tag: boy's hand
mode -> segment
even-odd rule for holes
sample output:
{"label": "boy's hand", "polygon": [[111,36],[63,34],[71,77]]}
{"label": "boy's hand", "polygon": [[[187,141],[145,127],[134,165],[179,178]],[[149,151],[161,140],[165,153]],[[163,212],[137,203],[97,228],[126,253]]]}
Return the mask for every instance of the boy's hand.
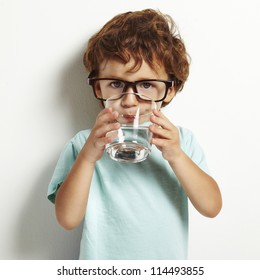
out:
{"label": "boy's hand", "polygon": [[161,111],[155,110],[154,110],[150,120],[154,125],[150,125],[150,130],[153,134],[153,137],[151,143],[155,145],[162,153],[163,157],[170,162],[177,158],[176,157],[182,153],[182,151],[180,146],[179,133],[178,129],[167,119]]}
{"label": "boy's hand", "polygon": [[91,163],[95,164],[95,162],[101,158],[106,145],[114,140],[110,137],[106,137],[107,132],[118,129],[121,125],[117,122],[114,122],[118,116],[118,113],[110,108],[104,108],[97,116],[96,121],[88,138],[82,150],[82,154],[85,159],[86,160]]}

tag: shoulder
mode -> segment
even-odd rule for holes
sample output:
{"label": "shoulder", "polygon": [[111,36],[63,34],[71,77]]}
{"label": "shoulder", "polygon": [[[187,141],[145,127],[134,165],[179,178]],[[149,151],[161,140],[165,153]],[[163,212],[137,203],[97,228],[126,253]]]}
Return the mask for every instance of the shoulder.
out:
{"label": "shoulder", "polygon": [[179,130],[181,147],[186,154],[203,170],[207,173],[209,173],[209,172],[205,156],[203,149],[199,143],[191,130],[182,127],[178,127]]}
{"label": "shoulder", "polygon": [[91,131],[91,129],[85,129],[87,130],[82,130],[75,134],[73,138],[72,137],[70,141],[73,143],[76,143],[87,139]]}
{"label": "shoulder", "polygon": [[65,149],[69,147],[71,147],[78,152],[79,152],[84,145],[91,131],[91,129],[88,129],[80,131],[73,136],[67,143],[65,147]]}
{"label": "shoulder", "polygon": [[177,126],[177,127],[179,131],[179,135],[181,143],[182,144],[187,144],[191,141],[192,141],[193,138],[195,138],[194,133],[190,130],[186,128],[179,126]]}
{"label": "shoulder", "polygon": [[194,155],[194,151],[201,152],[203,152],[201,147],[194,134],[192,131],[186,128],[178,126],[180,141],[181,147],[190,157],[193,153]]}

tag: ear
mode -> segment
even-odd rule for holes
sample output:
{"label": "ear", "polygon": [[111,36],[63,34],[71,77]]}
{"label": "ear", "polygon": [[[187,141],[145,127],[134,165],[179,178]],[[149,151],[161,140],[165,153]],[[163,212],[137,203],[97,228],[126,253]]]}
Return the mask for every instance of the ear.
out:
{"label": "ear", "polygon": [[166,97],[164,101],[165,103],[169,103],[174,97],[176,93],[175,92],[175,91],[174,87],[170,87],[168,90],[167,96]]}

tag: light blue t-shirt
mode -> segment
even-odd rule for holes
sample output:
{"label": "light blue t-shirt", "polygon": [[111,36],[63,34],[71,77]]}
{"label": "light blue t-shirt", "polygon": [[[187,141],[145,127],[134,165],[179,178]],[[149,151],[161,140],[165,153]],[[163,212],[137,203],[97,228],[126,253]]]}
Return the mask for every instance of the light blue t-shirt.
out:
{"label": "light blue t-shirt", "polygon": [[[121,163],[111,160],[105,152],[103,156],[96,164],[91,185],[87,208],[84,220],[79,259],[97,259],[101,260],[110,259],[148,259],[187,259],[188,229],[188,204],[187,197],[177,178],[166,160],[164,160],[159,150],[153,145],[151,155],[144,161],[140,163]],[[78,154],[82,148],[91,130],[86,130],[78,133],[68,142],[60,156],[48,189],[48,199],[54,202],[56,192],[71,168]],[[207,167],[203,151],[189,130],[179,127],[181,147],[186,154],[202,169],[207,172]]]}

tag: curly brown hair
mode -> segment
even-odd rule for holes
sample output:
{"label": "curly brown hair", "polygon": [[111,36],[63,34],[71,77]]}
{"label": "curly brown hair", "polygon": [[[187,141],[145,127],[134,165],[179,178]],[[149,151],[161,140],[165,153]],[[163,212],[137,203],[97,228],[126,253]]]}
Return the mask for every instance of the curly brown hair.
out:
{"label": "curly brown hair", "polygon": [[132,57],[135,62],[133,68],[141,66],[143,59],[154,71],[159,66],[163,66],[170,79],[175,79],[175,92],[181,91],[189,74],[189,55],[187,54],[185,46],[181,38],[175,23],[169,15],[165,15],[158,11],[150,9],[146,9],[141,11],[129,12],[123,13],[116,16],[106,23],[101,30],[92,36],[89,41],[83,60],[86,69],[96,76],[98,76],[99,67],[102,62],[110,59],[114,59],[126,64]]}

